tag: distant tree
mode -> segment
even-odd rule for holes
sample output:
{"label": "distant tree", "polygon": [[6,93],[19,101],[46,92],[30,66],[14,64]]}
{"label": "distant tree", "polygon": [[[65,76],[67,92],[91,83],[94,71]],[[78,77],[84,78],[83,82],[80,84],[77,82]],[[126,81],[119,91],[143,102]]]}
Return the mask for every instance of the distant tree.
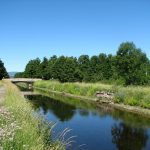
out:
{"label": "distant tree", "polygon": [[108,80],[112,78],[113,74],[112,63],[113,65],[112,61],[113,63],[112,59],[113,61],[113,57],[112,55],[108,55],[108,57],[106,54],[102,53],[100,54],[98,55],[100,56],[92,56],[90,60],[90,70],[92,82],[95,81],[93,82],[104,80]]}
{"label": "distant tree", "polygon": [[[102,52],[99,56],[99,63],[98,67],[99,73],[99,78],[100,80],[104,80],[105,78],[106,69],[106,65],[107,55],[103,53]],[[107,71],[108,71],[108,70],[107,69]]]}
{"label": "distant tree", "polygon": [[132,84],[138,85],[139,84],[144,84],[148,83],[148,80],[147,69],[149,66],[149,61],[145,53],[142,52],[141,49],[136,48],[135,44],[131,42],[125,42],[127,43],[122,43],[119,48],[117,52],[116,59],[116,65],[117,71],[119,76],[125,80],[125,84],[127,85]]}
{"label": "distant tree", "polygon": [[75,69],[74,76],[75,80],[73,81],[78,82],[82,82],[83,80],[83,74],[80,70],[78,66],[78,63],[77,66]]}
{"label": "distant tree", "polygon": [[3,62],[2,61],[1,59],[0,61],[0,80],[2,80],[4,78],[9,78],[9,76],[7,72]]}
{"label": "distant tree", "polygon": [[66,57],[62,56],[58,58],[52,68],[53,72],[52,71],[52,76],[54,79],[58,79],[59,81],[64,82],[67,80],[63,78],[65,78],[65,58]]}
{"label": "distant tree", "polygon": [[115,70],[114,61],[115,57],[110,54],[109,54],[106,59],[105,65],[104,76],[105,80],[108,80],[113,79],[114,73],[115,75]]}
{"label": "distant tree", "polygon": [[99,54],[99,56],[92,56],[90,60],[90,69],[91,71],[89,72],[92,72],[92,83],[93,81],[95,82],[105,80],[112,80],[114,76],[115,72],[115,66],[114,61],[115,63],[115,57],[111,55],[112,54],[107,55],[103,53]]}
{"label": "distant tree", "polygon": [[77,72],[77,59],[73,57],[66,57],[65,65],[64,68],[64,72],[66,75],[66,81],[69,82],[73,82],[78,81],[78,77],[80,76],[79,72]]}
{"label": "distant tree", "polygon": [[44,57],[42,62],[40,63],[39,70],[39,76],[43,79],[49,79],[47,73],[48,59],[45,57]]}
{"label": "distant tree", "polygon": [[14,78],[23,78],[24,76],[24,72],[19,72],[15,74]]}
{"label": "distant tree", "polygon": [[119,47],[116,55],[114,56],[110,54],[108,55],[101,53],[97,56],[92,56],[91,58],[87,55],[81,55],[78,59],[74,57],[68,57],[62,56],[58,57],[55,55],[48,59],[45,56],[42,61],[38,58],[33,60],[30,60],[26,66],[24,73],[20,73],[16,74],[16,77],[23,76],[23,77],[38,78],[42,78],[46,80],[53,79],[60,80],[58,81],[65,82],[95,82],[109,80],[115,80],[120,81],[116,83],[119,83],[129,85],[133,84],[134,85],[141,85],[149,83],[150,79],[150,62],[145,53],[142,52],[141,49],[136,48],[135,44],[131,42],[125,42],[127,43],[122,43]]}
{"label": "distant tree", "polygon": [[99,72],[98,68],[99,64],[99,60],[98,56],[92,56],[90,60],[90,71],[89,72],[91,77],[91,81],[94,82],[98,81]]}
{"label": "distant tree", "polygon": [[62,56],[60,57],[59,57],[53,65],[51,69],[52,69],[52,77],[53,79],[57,79],[62,82],[72,82],[76,81],[77,74],[76,70],[77,62],[76,58],[70,57],[66,57]]}
{"label": "distant tree", "polygon": [[54,55],[49,59],[48,64],[46,68],[46,79],[55,79],[56,77],[57,72],[56,74],[57,71],[56,68],[53,67],[58,58],[56,57],[58,56]]}
{"label": "distant tree", "polygon": [[39,58],[37,58],[33,60],[30,60],[26,66],[24,74],[25,77],[34,78],[42,78],[42,75],[40,69],[40,62],[41,62]]}
{"label": "distant tree", "polygon": [[81,73],[82,72],[83,77],[83,81],[90,81],[91,80],[90,67],[90,59],[88,55],[82,55],[78,58],[78,62],[79,68]]}

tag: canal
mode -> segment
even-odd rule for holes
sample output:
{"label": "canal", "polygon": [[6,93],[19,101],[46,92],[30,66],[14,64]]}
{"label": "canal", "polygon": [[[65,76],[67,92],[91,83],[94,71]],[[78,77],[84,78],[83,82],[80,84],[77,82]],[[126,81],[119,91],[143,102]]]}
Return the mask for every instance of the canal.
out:
{"label": "canal", "polygon": [[93,103],[87,102],[65,97],[51,93],[48,94],[43,92],[39,92],[39,95],[29,95],[25,97],[29,100],[33,107],[33,109],[38,115],[42,115],[46,120],[50,122],[54,122],[57,124],[53,130],[53,138],[57,138],[60,136],[64,129],[71,129],[65,136],[66,141],[69,137],[70,139],[71,145],[72,146],[68,145],[67,150],[150,150],[150,118],[145,118],[141,116],[126,112],[121,111],[105,106],[98,107]]}

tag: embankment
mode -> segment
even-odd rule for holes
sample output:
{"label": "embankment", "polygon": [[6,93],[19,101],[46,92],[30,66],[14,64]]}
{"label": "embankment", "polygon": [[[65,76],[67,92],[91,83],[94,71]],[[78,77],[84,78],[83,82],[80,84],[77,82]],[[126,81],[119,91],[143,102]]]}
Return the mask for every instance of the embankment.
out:
{"label": "embankment", "polygon": [[[77,98],[80,99],[97,101],[95,102],[100,106],[103,101],[103,97],[96,97],[96,93],[99,91],[100,92],[108,93],[112,93],[114,94],[113,99],[110,100],[112,101],[108,101],[108,105],[109,105],[118,109],[129,111],[135,113],[139,113],[137,114],[144,115],[150,117],[150,87],[132,86],[127,87],[111,85],[104,84],[98,83],[61,83],[54,81],[37,81],[39,82],[35,82],[34,87],[38,89],[45,90],[53,92],[66,96]],[[107,104],[107,99],[105,101]]]}
{"label": "embankment", "polygon": [[0,112],[1,110],[0,119],[0,128],[3,133],[1,131],[0,147],[1,149],[10,150],[10,149],[21,150],[27,149],[32,150],[47,150],[45,149],[51,150],[55,149],[56,150],[60,150],[62,146],[59,142],[49,141],[51,132],[50,127],[48,124],[43,124],[42,121],[43,121],[40,117],[36,117],[33,113],[31,104],[27,102],[28,101],[24,98],[23,98],[20,92],[16,86],[11,83],[7,81],[3,81],[3,86],[5,86],[6,91],[5,95],[4,100],[0,105]]}

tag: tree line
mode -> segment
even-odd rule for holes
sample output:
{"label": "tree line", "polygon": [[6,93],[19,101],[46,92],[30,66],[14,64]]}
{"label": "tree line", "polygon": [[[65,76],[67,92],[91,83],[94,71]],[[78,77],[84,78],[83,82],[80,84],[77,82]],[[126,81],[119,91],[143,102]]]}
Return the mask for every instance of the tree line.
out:
{"label": "tree line", "polygon": [[120,45],[116,53],[116,55],[107,54],[109,55],[107,55],[103,53],[90,57],[87,55],[82,55],[78,58],[74,57],[70,57],[62,56],[58,57],[55,55],[50,58],[49,59],[45,57],[41,60],[38,58],[29,61],[26,67],[24,72],[17,73],[15,76],[16,77],[37,78],[41,78],[47,80],[54,80],[52,79],[58,80],[61,82],[87,82],[110,81],[117,81],[123,83],[121,84],[130,85],[141,85],[148,84],[150,80],[150,61],[146,55],[141,49],[137,48],[133,42],[127,42],[120,44]]}
{"label": "tree line", "polygon": [[2,61],[1,59],[0,61],[0,80],[2,80],[4,78],[9,78],[9,76],[7,72],[3,62]]}

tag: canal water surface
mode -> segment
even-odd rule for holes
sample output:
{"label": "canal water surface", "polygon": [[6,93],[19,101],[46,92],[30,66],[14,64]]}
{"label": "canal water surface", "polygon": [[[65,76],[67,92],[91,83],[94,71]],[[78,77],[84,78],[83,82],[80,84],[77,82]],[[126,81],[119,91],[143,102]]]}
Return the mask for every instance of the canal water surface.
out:
{"label": "canal water surface", "polygon": [[71,150],[150,150],[150,119],[138,116],[134,114],[121,111],[115,110],[106,106],[97,107],[94,103],[88,103],[84,101],[77,100],[70,98],[65,98],[62,96],[51,94],[47,95],[33,95],[27,96],[33,107],[34,111],[38,114],[43,116],[47,121],[52,122],[52,121],[58,123],[54,129],[53,134],[53,138],[60,135],[63,130],[67,128],[72,130],[65,136],[66,138],[70,137],[75,136],[72,140],[72,145],[66,149]]}

